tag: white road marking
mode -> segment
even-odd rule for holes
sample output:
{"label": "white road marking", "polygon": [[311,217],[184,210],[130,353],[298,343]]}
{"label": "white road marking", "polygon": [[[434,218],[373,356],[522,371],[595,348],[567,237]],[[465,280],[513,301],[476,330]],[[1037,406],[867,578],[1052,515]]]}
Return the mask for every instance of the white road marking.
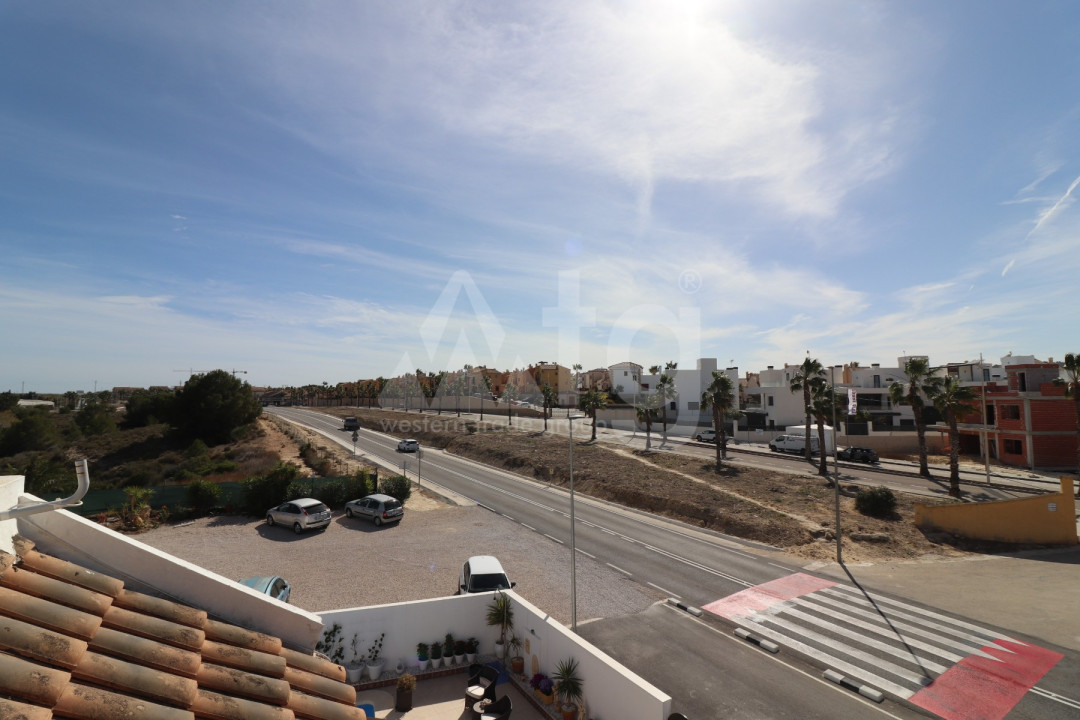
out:
{"label": "white road marking", "polygon": [[522,526],[526,528],[535,532],[536,532],[536,529],[533,527],[524,523],[521,523]]}
{"label": "white road marking", "polygon": [[607,565],[615,570],[628,576],[632,576],[632,573],[629,572],[610,563],[606,563]]}
{"label": "white road marking", "polygon": [[589,553],[579,548],[575,548],[577,552],[581,553],[587,556],[592,559],[596,560],[596,556]]}
{"label": "white road marking", "polygon": [[651,582],[647,582],[647,584],[670,596],[682,600],[681,596],[678,595],[673,592]]}
{"label": "white road marking", "polygon": [[563,541],[550,535],[545,533],[544,536],[558,543],[559,544],[565,544]]}

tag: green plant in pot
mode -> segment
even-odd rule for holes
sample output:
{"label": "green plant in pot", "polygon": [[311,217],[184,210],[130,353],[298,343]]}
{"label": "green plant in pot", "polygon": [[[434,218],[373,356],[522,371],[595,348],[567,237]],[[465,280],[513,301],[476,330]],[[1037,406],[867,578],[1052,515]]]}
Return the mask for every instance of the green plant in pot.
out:
{"label": "green plant in pot", "polygon": [[454,661],[454,640],[451,633],[447,632],[444,638],[442,651],[445,662],[447,666],[451,665]]}
{"label": "green plant in pot", "polygon": [[430,645],[430,657],[432,668],[441,668],[443,663],[442,650],[442,641],[436,640]]}
{"label": "green plant in pot", "polygon": [[521,639],[514,635],[510,639],[507,646],[510,654],[511,671],[516,675],[522,675],[524,671],[524,659],[521,655],[522,643]]}
{"label": "green plant in pot", "polygon": [[552,677],[555,682],[555,692],[558,697],[563,720],[572,720],[577,713],[578,705],[583,699],[583,683],[579,671],[578,661],[571,657],[558,663]]}
{"label": "green plant in pot", "polygon": [[380,655],[385,633],[381,633],[369,648],[367,652],[367,660],[366,667],[368,674],[370,680],[377,680],[382,673],[383,664],[380,660]]}
{"label": "green plant in pot", "polygon": [[397,681],[397,689],[395,705],[395,710],[401,712],[406,712],[412,709],[413,703],[413,694],[416,684],[416,679],[414,675],[407,673],[400,676]]}
{"label": "green plant in pot", "polygon": [[466,642],[466,661],[471,664],[471,663],[475,662],[476,656],[478,654],[479,642],[475,637],[471,637]]}
{"label": "green plant in pot", "polygon": [[430,649],[427,643],[420,642],[417,645],[416,649],[418,665],[421,671],[427,669]]}
{"label": "green plant in pot", "polygon": [[501,592],[495,594],[487,607],[486,622],[488,626],[498,627],[500,632],[499,639],[495,644],[496,655],[499,660],[503,660],[505,655],[507,636],[513,629],[513,605],[509,596]]}

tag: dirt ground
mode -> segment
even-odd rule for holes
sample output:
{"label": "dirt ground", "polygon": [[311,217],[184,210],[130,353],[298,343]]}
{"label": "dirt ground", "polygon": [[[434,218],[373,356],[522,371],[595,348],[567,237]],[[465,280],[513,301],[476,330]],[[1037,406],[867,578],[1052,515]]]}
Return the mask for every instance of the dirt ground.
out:
{"label": "dirt ground", "polygon": [[[713,462],[675,453],[622,449],[584,442],[575,446],[575,491],[645,510],[698,526],[778,547],[803,560],[829,560],[835,557],[835,490],[814,474],[788,474],[728,464],[718,473]],[[357,415],[362,425],[370,429],[417,438],[421,442],[543,482],[566,486],[566,440],[539,433],[527,433],[453,416],[349,409],[329,409],[333,415]],[[948,537],[929,537],[913,526],[914,499],[898,494],[897,514],[887,520],[868,517],[855,510],[855,486],[841,486],[840,499],[845,559],[853,563],[965,555],[984,548],[961,547]],[[349,453],[311,433],[309,439],[345,463]],[[410,501],[410,509],[443,506],[439,499],[430,495]],[[277,443],[286,434],[276,427],[268,433],[268,442]],[[295,449],[282,458],[299,462]]]}

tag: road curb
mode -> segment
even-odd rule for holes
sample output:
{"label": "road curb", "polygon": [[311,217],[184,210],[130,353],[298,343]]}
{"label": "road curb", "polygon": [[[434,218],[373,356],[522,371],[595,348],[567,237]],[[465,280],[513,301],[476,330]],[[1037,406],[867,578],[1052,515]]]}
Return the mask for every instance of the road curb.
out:
{"label": "road curb", "polygon": [[831,669],[826,669],[823,674],[826,679],[839,685],[845,688],[853,691],[877,703],[881,703],[884,697],[882,692],[868,685],[861,685],[848,679],[847,677]]}

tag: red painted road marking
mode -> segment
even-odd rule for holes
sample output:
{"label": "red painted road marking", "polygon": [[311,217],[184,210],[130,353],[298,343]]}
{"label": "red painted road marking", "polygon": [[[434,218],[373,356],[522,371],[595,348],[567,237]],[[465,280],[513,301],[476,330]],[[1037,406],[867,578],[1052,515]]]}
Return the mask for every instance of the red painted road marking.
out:
{"label": "red painted road marking", "polygon": [[1002,720],[1033,686],[1061,659],[1063,655],[1037,646],[998,640],[998,644],[1013,651],[1005,652],[989,646],[981,649],[999,659],[999,662],[974,655],[966,657],[913,696],[910,701],[914,704],[938,715],[946,720]]}
{"label": "red painted road marking", "polygon": [[836,582],[826,580],[802,573],[797,573],[744,590],[706,605],[702,609],[733,621],[749,617],[760,611],[765,611],[779,603],[836,585]]}

